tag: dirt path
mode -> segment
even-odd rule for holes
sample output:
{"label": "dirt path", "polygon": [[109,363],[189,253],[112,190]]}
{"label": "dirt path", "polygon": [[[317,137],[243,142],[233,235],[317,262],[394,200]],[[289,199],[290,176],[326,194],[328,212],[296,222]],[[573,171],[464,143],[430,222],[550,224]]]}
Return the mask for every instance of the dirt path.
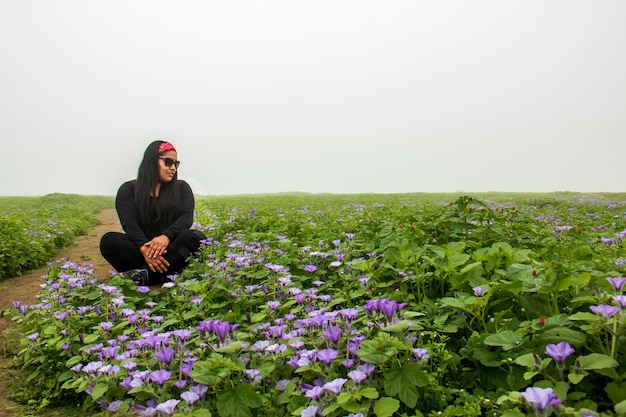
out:
{"label": "dirt path", "polygon": [[[52,262],[61,259],[67,259],[72,262],[94,264],[95,276],[100,279],[107,279],[112,268],[101,255],[99,249],[100,238],[106,231],[121,231],[121,229],[117,215],[114,209],[105,209],[98,214],[99,224],[82,236],[78,237],[77,244],[61,251],[53,257]],[[47,266],[42,268],[27,272],[22,276],[0,281],[0,311],[8,309],[13,301],[20,301],[26,304],[32,304],[38,291],[42,276],[47,273]],[[7,378],[0,378],[0,417],[22,417],[10,411],[12,407],[8,395]],[[8,329],[9,322],[7,318],[0,316],[0,349],[4,350],[10,336]],[[9,357],[2,360],[10,361]]]}

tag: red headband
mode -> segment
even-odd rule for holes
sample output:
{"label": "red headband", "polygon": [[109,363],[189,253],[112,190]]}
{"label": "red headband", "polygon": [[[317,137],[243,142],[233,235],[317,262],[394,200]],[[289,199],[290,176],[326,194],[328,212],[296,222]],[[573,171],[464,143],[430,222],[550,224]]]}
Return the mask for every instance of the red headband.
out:
{"label": "red headband", "polygon": [[160,144],[158,151],[159,154],[164,152],[167,151],[176,151],[175,147],[170,143],[168,142],[164,142]]}

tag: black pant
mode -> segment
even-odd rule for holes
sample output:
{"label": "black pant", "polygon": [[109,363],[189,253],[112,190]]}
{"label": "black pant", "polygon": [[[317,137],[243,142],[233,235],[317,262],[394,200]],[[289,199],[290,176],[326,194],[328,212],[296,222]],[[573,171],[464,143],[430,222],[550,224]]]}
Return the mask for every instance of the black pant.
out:
{"label": "black pant", "polygon": [[116,271],[121,272],[138,268],[143,268],[148,269],[149,273],[151,281],[161,280],[166,276],[171,274],[178,273],[185,267],[186,261],[190,254],[198,250],[201,240],[206,238],[199,230],[188,229],[179,234],[167,247],[167,252],[163,257],[168,261],[170,265],[165,273],[152,272],[147,267],[144,257],[134,243],[128,238],[126,234],[118,232],[107,232],[102,236],[100,244],[100,250],[102,255],[113,267]]}

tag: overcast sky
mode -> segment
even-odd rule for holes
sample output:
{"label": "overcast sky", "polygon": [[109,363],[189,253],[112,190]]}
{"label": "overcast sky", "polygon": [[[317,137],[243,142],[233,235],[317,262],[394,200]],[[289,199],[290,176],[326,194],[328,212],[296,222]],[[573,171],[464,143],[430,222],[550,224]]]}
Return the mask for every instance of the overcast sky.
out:
{"label": "overcast sky", "polygon": [[0,137],[5,180],[0,183],[0,195],[44,195],[52,192],[114,195],[122,181],[134,178],[145,148],[154,139],[170,140],[179,150],[179,178],[187,180],[197,194],[210,195],[296,191],[346,193],[522,191],[626,191],[626,0],[560,1],[334,0],[237,1],[183,0],[0,0]]}

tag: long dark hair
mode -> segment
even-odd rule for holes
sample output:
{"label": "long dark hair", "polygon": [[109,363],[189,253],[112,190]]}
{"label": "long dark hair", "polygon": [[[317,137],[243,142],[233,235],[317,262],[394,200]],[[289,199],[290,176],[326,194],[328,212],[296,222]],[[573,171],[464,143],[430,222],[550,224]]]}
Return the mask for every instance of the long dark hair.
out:
{"label": "long dark hair", "polygon": [[152,142],[146,149],[138,170],[134,199],[140,225],[149,238],[153,237],[159,234],[172,223],[178,217],[180,196],[177,181],[177,170],[171,182],[165,183],[161,183],[158,196],[159,202],[157,203],[155,194],[157,185],[159,181],[159,159],[161,155],[159,152],[159,147],[164,141],[158,140]]}

